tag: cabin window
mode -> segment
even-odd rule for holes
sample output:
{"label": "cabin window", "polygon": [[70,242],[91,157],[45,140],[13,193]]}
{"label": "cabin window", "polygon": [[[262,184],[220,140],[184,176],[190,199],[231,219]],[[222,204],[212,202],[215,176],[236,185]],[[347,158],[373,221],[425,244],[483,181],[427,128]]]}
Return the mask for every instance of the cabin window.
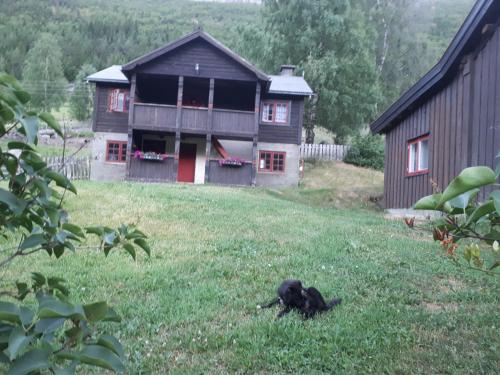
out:
{"label": "cabin window", "polygon": [[259,151],[259,172],[285,172],[285,166],[286,152],[263,151]]}
{"label": "cabin window", "polygon": [[408,142],[407,174],[410,175],[416,174],[423,173],[427,172],[429,168],[429,136],[428,135],[412,140]]}
{"label": "cabin window", "polygon": [[120,141],[108,140],[107,143],[106,157],[106,161],[111,162],[119,162],[121,163],[126,161],[127,147],[127,141]]}
{"label": "cabin window", "polygon": [[262,122],[268,123],[281,124],[288,124],[288,102],[283,102],[267,101],[262,103]]}
{"label": "cabin window", "polygon": [[108,92],[108,112],[128,112],[129,102],[129,90],[123,89],[113,89]]}

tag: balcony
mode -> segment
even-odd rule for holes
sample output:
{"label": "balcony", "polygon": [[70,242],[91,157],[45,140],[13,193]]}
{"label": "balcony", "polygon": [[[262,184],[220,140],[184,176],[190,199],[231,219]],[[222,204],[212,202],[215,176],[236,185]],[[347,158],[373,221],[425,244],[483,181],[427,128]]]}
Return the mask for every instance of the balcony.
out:
{"label": "balcony", "polygon": [[134,103],[133,124],[135,128],[139,128],[153,130],[168,130],[175,131],[176,125],[176,118],[177,110],[176,106],[170,105],[142,103]]}
{"label": "balcony", "polygon": [[[134,103],[133,128],[140,129],[162,131],[175,131],[176,125],[177,107],[170,105],[142,103]],[[212,126],[211,133],[221,136],[225,135],[239,137],[251,138],[254,132],[255,118],[254,112],[222,109],[213,109],[212,114]],[[181,114],[181,131],[188,133],[198,133],[205,134],[209,132],[208,126],[209,112],[207,108],[201,107],[193,107],[183,106]]]}

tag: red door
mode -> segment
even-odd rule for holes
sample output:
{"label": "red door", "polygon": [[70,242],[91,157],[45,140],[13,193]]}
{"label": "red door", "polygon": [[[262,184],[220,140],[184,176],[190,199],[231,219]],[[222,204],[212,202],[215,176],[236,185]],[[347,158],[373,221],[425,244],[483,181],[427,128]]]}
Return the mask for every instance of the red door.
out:
{"label": "red door", "polygon": [[189,182],[193,183],[195,178],[196,151],[197,149],[196,144],[181,143],[180,148],[179,157],[178,176],[177,180],[180,182]]}

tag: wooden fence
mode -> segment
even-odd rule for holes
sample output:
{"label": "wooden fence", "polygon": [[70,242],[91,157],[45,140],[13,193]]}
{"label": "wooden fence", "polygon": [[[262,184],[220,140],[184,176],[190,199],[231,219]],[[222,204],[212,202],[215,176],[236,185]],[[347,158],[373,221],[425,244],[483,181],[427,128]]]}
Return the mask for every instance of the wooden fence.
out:
{"label": "wooden fence", "polygon": [[62,156],[54,156],[50,157],[45,157],[44,159],[48,166],[54,170],[59,172],[63,174],[72,180],[86,180],[90,179],[91,158],[90,156],[84,157],[76,157],[66,158],[63,163],[63,159]]}
{"label": "wooden fence", "polygon": [[339,161],[343,160],[350,146],[345,145],[325,144],[301,144],[300,149],[300,157],[303,159],[313,159],[318,160],[333,161],[337,160]]}

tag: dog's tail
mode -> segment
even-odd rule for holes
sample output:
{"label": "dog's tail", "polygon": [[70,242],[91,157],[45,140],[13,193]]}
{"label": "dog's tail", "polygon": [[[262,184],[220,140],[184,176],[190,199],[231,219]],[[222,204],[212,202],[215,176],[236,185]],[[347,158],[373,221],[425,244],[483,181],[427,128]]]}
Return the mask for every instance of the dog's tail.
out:
{"label": "dog's tail", "polygon": [[279,304],[279,298],[277,298],[272,301],[266,304],[261,305],[260,307],[263,308],[269,308],[275,305]]}
{"label": "dog's tail", "polygon": [[336,306],[341,304],[342,300],[341,298],[333,298],[330,303],[327,304],[327,310],[329,310],[335,307]]}

